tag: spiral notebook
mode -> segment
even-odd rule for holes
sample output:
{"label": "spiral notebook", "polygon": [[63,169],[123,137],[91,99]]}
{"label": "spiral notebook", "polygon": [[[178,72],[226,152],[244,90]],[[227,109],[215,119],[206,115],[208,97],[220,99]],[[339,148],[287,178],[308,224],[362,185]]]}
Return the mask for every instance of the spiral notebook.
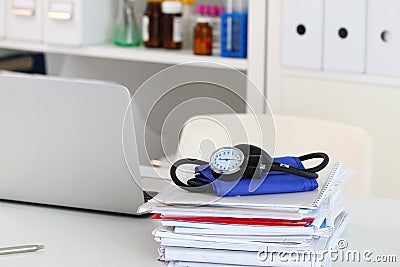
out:
{"label": "spiral notebook", "polygon": [[318,179],[318,188],[312,191],[293,193],[271,194],[246,196],[228,197],[218,197],[212,194],[188,192],[174,185],[161,192],[150,201],[139,208],[139,212],[152,212],[152,206],[159,204],[191,206],[203,206],[226,207],[244,208],[253,209],[272,209],[294,211],[301,209],[315,209],[319,207],[322,202],[328,195],[341,189],[347,178],[351,173],[350,169],[345,167],[339,162],[333,164],[329,164],[324,170],[320,172],[320,176]]}

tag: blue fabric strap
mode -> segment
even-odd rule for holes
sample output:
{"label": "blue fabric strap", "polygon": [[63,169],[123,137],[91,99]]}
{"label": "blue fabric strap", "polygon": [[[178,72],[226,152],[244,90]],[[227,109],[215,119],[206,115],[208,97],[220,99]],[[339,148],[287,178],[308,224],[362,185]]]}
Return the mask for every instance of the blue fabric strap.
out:
{"label": "blue fabric strap", "polygon": [[[311,191],[319,187],[315,179],[306,178],[291,174],[274,171],[269,172],[264,176],[258,179],[243,178],[235,181],[226,181],[215,179],[209,165],[204,165],[202,166],[197,166],[195,170],[197,174],[196,179],[201,182],[206,183],[211,183],[214,189],[214,192],[219,196],[238,196],[266,194],[285,193]],[[285,164],[299,168],[304,169],[302,162],[296,157],[281,157],[273,159],[280,163]]]}

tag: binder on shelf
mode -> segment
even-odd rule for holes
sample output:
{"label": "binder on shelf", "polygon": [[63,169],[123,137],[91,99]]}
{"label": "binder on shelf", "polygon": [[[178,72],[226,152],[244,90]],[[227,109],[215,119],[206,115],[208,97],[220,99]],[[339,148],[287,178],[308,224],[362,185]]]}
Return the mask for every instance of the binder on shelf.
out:
{"label": "binder on shelf", "polygon": [[46,75],[46,66],[45,57],[43,53],[36,53],[22,52],[20,53],[13,53],[9,55],[0,56],[0,70],[10,71],[14,72],[18,72],[34,74],[39,74]]}
{"label": "binder on shelf", "polygon": [[368,74],[391,75],[400,76],[400,56],[399,52],[400,44],[400,40],[398,37],[400,34],[399,19],[400,1],[396,0],[369,0],[368,7],[368,14],[367,51],[367,65],[366,70]]}
{"label": "binder on shelf", "polygon": [[0,3],[0,39],[4,39],[6,34],[6,19],[7,5],[7,1],[5,0],[1,0]]}
{"label": "binder on shelf", "polygon": [[39,42],[42,41],[43,29],[42,21],[43,15],[43,1],[36,0],[8,0],[7,19],[7,28],[6,30],[7,34],[6,38],[13,40],[22,40]]}
{"label": "binder on shelf", "polygon": [[323,68],[326,70],[341,71],[356,72],[360,73],[365,72],[365,58],[366,36],[366,22],[367,0],[354,0],[350,1],[346,0],[325,0],[325,19],[324,42],[324,47]]}
{"label": "binder on shelf", "polygon": [[285,67],[297,67],[320,70],[322,66],[323,18],[323,0],[284,0],[283,2],[282,55],[282,62]]}
{"label": "binder on shelf", "polygon": [[44,0],[45,4],[44,21],[44,42],[47,43],[65,45],[87,45],[103,43],[111,39],[114,25],[114,20],[116,8],[116,1],[112,0]]}

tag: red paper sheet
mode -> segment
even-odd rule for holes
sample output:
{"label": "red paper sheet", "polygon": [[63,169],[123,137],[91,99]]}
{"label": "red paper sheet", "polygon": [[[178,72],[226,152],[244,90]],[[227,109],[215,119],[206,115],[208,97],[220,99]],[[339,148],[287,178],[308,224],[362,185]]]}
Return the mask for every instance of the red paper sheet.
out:
{"label": "red paper sheet", "polygon": [[211,223],[222,224],[235,224],[248,225],[269,226],[299,226],[303,227],[308,225],[313,222],[314,218],[306,218],[299,220],[272,219],[268,218],[244,218],[222,217],[167,217],[160,214],[154,214],[151,219],[158,220],[167,220],[171,221],[176,220],[176,221],[197,222]]}

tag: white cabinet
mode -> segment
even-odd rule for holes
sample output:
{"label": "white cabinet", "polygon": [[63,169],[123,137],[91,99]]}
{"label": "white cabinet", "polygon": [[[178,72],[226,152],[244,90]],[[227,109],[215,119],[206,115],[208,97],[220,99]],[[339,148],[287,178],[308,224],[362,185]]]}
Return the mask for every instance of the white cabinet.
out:
{"label": "white cabinet", "polygon": [[[192,66],[186,69],[196,70],[203,74],[212,75],[232,81],[239,80],[240,92],[234,92],[235,97],[226,97],[227,102],[231,101],[235,105],[242,105],[242,102],[235,100],[240,98],[247,102],[247,111],[261,113],[266,110],[264,98],[267,93],[268,82],[265,78],[266,74],[272,78],[272,68],[267,68],[267,56],[273,56],[267,53],[267,39],[269,13],[275,12],[267,6],[271,4],[278,4],[280,1],[269,1],[249,0],[248,5],[249,16],[248,27],[248,59],[230,58],[225,58],[217,56],[195,56],[190,50],[175,51],[160,49],[150,49],[142,47],[125,48],[115,46],[109,41],[105,43],[92,45],[79,32],[86,29],[80,27],[81,19],[89,19],[97,14],[89,14],[100,10],[72,5],[72,16],[70,16],[71,6],[60,0],[54,2],[47,0],[42,10],[53,12],[49,18],[48,14],[42,14],[46,17],[44,43],[20,41],[28,38],[14,38],[10,40],[0,40],[0,48],[14,50],[43,52],[48,54],[49,74],[62,76],[110,80],[122,83],[134,90],[143,82],[157,72],[175,64],[193,62]],[[137,13],[142,15],[146,0],[137,0],[138,8]],[[77,0],[76,3],[95,2],[100,4],[100,0]],[[249,77],[246,84],[246,78],[230,68],[238,69]],[[211,97],[218,97],[218,92],[209,90]],[[62,5],[57,5],[50,10],[49,3],[62,3]],[[61,38],[64,44],[74,44],[69,46],[61,45],[56,41]],[[153,94],[157,93],[159,88],[155,87],[148,93]],[[211,64],[196,65],[196,61]],[[78,30],[72,34],[71,27]],[[218,4],[223,4],[222,0],[214,2]],[[27,34],[28,30],[24,28],[23,33]],[[215,112],[208,108],[206,112]],[[160,149],[154,142],[155,149]],[[239,111],[246,111],[245,107]],[[195,2],[201,4],[201,0]]]}

